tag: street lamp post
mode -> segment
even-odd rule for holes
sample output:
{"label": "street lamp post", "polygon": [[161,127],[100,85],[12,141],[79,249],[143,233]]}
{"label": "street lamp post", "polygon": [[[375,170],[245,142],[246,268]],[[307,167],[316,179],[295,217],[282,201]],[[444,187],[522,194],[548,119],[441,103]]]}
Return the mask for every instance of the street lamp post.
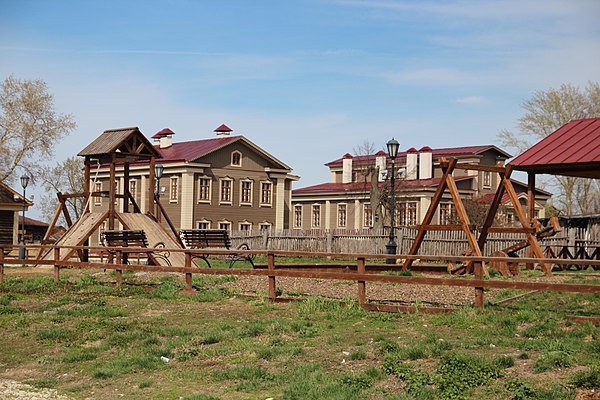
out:
{"label": "street lamp post", "polygon": [[[391,175],[390,180],[391,184],[390,191],[390,224],[389,241],[386,245],[386,252],[390,255],[395,255],[397,252],[397,245],[395,241],[395,227],[394,225],[395,217],[395,159],[397,156],[400,144],[393,138],[387,142],[388,155],[389,155],[391,162]],[[388,258],[386,260],[386,264],[396,264],[396,259]]]}
{"label": "street lamp post", "polygon": [[160,191],[160,180],[163,174],[164,170],[164,166],[161,164],[156,164],[155,167],[155,177],[156,181],[155,196],[156,208],[157,206],[156,212],[156,216],[158,220],[160,210],[158,206]]}
{"label": "street lamp post", "polygon": [[29,182],[29,176],[23,175],[20,179],[21,184],[23,188],[23,198],[22,219],[22,223],[20,243],[21,247],[19,249],[19,259],[24,260],[26,257],[26,248],[24,247],[26,243],[25,234],[25,219],[26,197],[26,188]]}

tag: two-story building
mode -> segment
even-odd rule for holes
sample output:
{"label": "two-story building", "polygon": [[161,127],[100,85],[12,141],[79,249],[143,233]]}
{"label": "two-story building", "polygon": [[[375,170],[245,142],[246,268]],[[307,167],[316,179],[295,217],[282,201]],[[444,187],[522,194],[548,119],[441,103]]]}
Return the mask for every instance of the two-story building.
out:
{"label": "two-story building", "polygon": [[[178,229],[200,228],[204,229],[217,228],[231,231],[261,229],[289,229],[292,183],[300,178],[291,174],[292,168],[241,135],[232,135],[232,130],[224,124],[214,131],[216,135],[210,138],[183,142],[173,142],[174,132],[166,128],[153,136],[155,149],[161,154],[155,163],[164,166],[164,174],[158,182],[158,193],[161,203],[173,225]],[[129,178],[129,191],[142,212],[148,212],[149,162],[137,162],[130,165]],[[108,188],[109,171],[106,165],[92,166],[90,173],[90,187],[93,192],[106,192]],[[90,211],[101,212],[107,208],[109,199],[96,196],[91,198]],[[122,168],[116,167],[116,181],[117,193],[123,193],[124,174]],[[123,198],[117,198],[117,209],[122,209]]]}
{"label": "two-story building", "polygon": [[[352,230],[369,229],[376,225],[377,219],[384,217],[387,204],[391,161],[387,154],[381,151],[375,154],[356,156],[346,154],[341,158],[325,164],[329,169],[331,178],[329,182],[293,190],[292,195],[292,229]],[[399,153],[395,161],[396,171],[396,226],[413,226],[422,222],[443,174],[439,161],[441,157],[457,159],[461,163],[490,166],[503,165],[512,155],[493,145],[433,149],[426,146],[418,150],[414,148]],[[453,175],[462,199],[479,199],[490,202],[500,182],[499,175],[487,171],[463,170],[458,167]],[[432,223],[449,224],[455,220],[455,210],[450,193],[445,193]],[[536,194],[536,215],[544,218],[544,206],[551,194],[537,189]],[[527,195],[527,185],[513,180],[515,188],[524,202]],[[507,225],[515,220],[507,197],[503,202],[506,207],[505,216]],[[380,192],[379,202],[385,206],[378,210],[379,204],[372,204],[376,197],[372,195],[374,185]],[[387,220],[379,226],[390,224]]]}

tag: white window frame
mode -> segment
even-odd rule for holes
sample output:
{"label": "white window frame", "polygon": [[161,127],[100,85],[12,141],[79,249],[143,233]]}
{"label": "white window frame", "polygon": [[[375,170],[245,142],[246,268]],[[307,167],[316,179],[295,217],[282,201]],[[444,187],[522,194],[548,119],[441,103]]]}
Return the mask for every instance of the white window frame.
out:
{"label": "white window frame", "polygon": [[492,184],[490,183],[492,182],[491,173],[490,171],[483,171],[483,187],[486,188],[491,188]]}
{"label": "white window frame", "polygon": [[[129,192],[134,200],[136,199],[137,185],[137,179],[130,179],[129,184]],[[130,200],[132,199],[128,199],[128,204],[132,205],[134,203]]]}
{"label": "white window frame", "polygon": [[[311,227],[314,228],[320,228],[321,226],[321,221],[322,217],[321,210],[321,204],[316,203],[318,204],[312,204],[311,207]],[[318,215],[318,222],[315,218],[315,215]],[[317,211],[317,213],[314,212]]]}
{"label": "white window frame", "polygon": [[263,231],[264,230],[268,230],[269,232],[272,228],[272,224],[268,222],[264,221],[266,222],[263,222],[259,223],[259,230]]}
{"label": "white window frame", "polygon": [[[219,204],[224,204],[229,205],[233,204],[233,184],[234,182],[232,178],[226,177],[225,178],[221,178],[219,181]],[[225,182],[229,182],[229,198],[228,200],[223,198],[223,194],[224,184]]]}
{"label": "white window frame", "polygon": [[[261,187],[260,198],[260,206],[265,207],[272,207],[273,201],[273,182],[269,181],[261,181],[260,183]],[[266,185],[268,188],[267,192],[268,194],[268,202],[264,202],[265,198],[264,200],[265,189]]]}
{"label": "white window frame", "polygon": [[[177,176],[171,176],[169,179],[169,202],[172,203],[178,203],[179,197],[179,177]],[[175,192],[173,192],[173,183],[175,183]]]}
{"label": "white window frame", "polygon": [[294,204],[293,225],[293,229],[302,229],[303,215],[303,205],[301,204],[296,204],[295,206]]}
{"label": "white window frame", "polygon": [[[94,199],[94,205],[99,206],[103,205],[102,204],[102,198],[100,194],[98,194]],[[98,193],[102,192],[102,182],[95,182],[95,192],[99,192]]]}
{"label": "white window frame", "polygon": [[346,203],[338,203],[337,206],[337,227],[340,228],[347,228],[348,224],[348,204]]}
{"label": "white window frame", "polygon": [[[252,229],[253,224],[250,222],[246,220],[245,221],[239,222],[238,227],[239,231],[249,232],[253,230]],[[243,228],[243,227],[247,227],[248,228]]]}
{"label": "white window frame", "polygon": [[[195,226],[196,224],[196,229],[211,229],[211,221],[204,219],[200,220],[197,220]],[[206,226],[205,228],[201,227],[201,224],[205,224]]]}
{"label": "white window frame", "polygon": [[[230,165],[234,167],[242,167],[242,160],[243,156],[241,152],[239,150],[235,150],[231,152],[231,156]],[[235,156],[238,155],[239,155],[239,163],[235,163]]]}
{"label": "white window frame", "polygon": [[[363,217],[362,219],[364,228],[369,228],[373,227],[373,210],[370,203],[363,203],[363,211],[362,215]],[[368,215],[369,214],[369,219],[368,217],[367,219]],[[368,209],[369,213],[367,213]]]}
{"label": "white window frame", "polygon": [[218,229],[224,229],[231,233],[232,226],[232,222],[227,220],[222,220],[217,222]]}
{"label": "white window frame", "polygon": [[[239,194],[240,200],[239,198],[240,203],[238,204],[245,206],[252,206],[253,200],[253,180],[252,180],[248,178],[240,180],[240,196]],[[244,199],[244,183],[248,183],[250,184],[249,191],[249,199]],[[245,201],[245,200],[249,200],[250,201]]]}
{"label": "white window frame", "polygon": [[[197,198],[198,203],[209,204],[211,203],[212,193],[212,178],[207,176],[200,176],[198,180],[198,200]],[[207,197],[209,198],[205,199],[201,198],[202,188],[203,188],[202,181],[207,179],[208,183],[208,190]]]}

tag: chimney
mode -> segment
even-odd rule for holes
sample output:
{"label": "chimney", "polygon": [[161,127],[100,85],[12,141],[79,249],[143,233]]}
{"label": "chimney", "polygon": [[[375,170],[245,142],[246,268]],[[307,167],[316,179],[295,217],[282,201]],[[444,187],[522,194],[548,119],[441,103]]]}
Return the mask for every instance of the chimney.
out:
{"label": "chimney", "polygon": [[159,148],[164,149],[172,146],[172,137],[175,133],[171,130],[168,128],[164,128],[164,129],[155,134],[152,138],[155,142],[159,144]]}
{"label": "chimney", "polygon": [[406,180],[413,180],[418,179],[418,151],[414,147],[407,150],[406,161]]}
{"label": "chimney", "polygon": [[222,125],[215,129],[214,132],[215,132],[217,137],[227,137],[231,135],[232,129],[227,126],[226,124],[222,124]]}
{"label": "chimney", "polygon": [[375,165],[379,172],[378,173],[378,181],[382,183],[385,179],[386,173],[387,173],[386,164],[387,157],[386,153],[382,150],[380,150],[376,155],[375,161]]}
{"label": "chimney", "polygon": [[432,150],[429,146],[425,146],[420,149],[419,154],[419,179],[432,179]]}
{"label": "chimney", "polygon": [[343,157],[342,178],[342,183],[350,183],[352,182],[353,156],[348,153],[346,153]]}

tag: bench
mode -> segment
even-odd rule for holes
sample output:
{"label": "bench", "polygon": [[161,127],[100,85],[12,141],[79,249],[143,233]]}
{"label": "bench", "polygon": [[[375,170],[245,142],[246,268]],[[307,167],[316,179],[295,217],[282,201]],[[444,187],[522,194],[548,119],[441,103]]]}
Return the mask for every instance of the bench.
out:
{"label": "bench", "polygon": [[[113,255],[117,252],[113,248],[123,248],[128,247],[135,248],[135,250],[122,250],[122,264],[128,264],[128,256],[131,254],[142,254],[146,256],[148,265],[158,265],[157,259],[162,259],[169,267],[171,264],[168,258],[170,252],[164,251],[156,251],[156,249],[164,249],[164,243],[160,242],[149,248],[146,233],[142,230],[106,230],[101,233],[101,241],[104,247],[106,247],[109,254]],[[144,247],[149,249],[143,252]]]}
{"label": "bench", "polygon": [[[227,230],[217,229],[188,229],[180,231],[180,237],[182,241],[188,249],[201,249],[224,250],[230,250],[231,246],[231,241]],[[254,267],[253,258],[254,260],[254,254],[231,254],[226,257],[230,262],[229,267],[231,268],[236,261],[247,261]],[[209,268],[211,267],[210,263],[208,259],[208,254],[196,254],[191,258],[200,258],[206,263]],[[248,244],[242,243],[235,250],[250,250]]]}

